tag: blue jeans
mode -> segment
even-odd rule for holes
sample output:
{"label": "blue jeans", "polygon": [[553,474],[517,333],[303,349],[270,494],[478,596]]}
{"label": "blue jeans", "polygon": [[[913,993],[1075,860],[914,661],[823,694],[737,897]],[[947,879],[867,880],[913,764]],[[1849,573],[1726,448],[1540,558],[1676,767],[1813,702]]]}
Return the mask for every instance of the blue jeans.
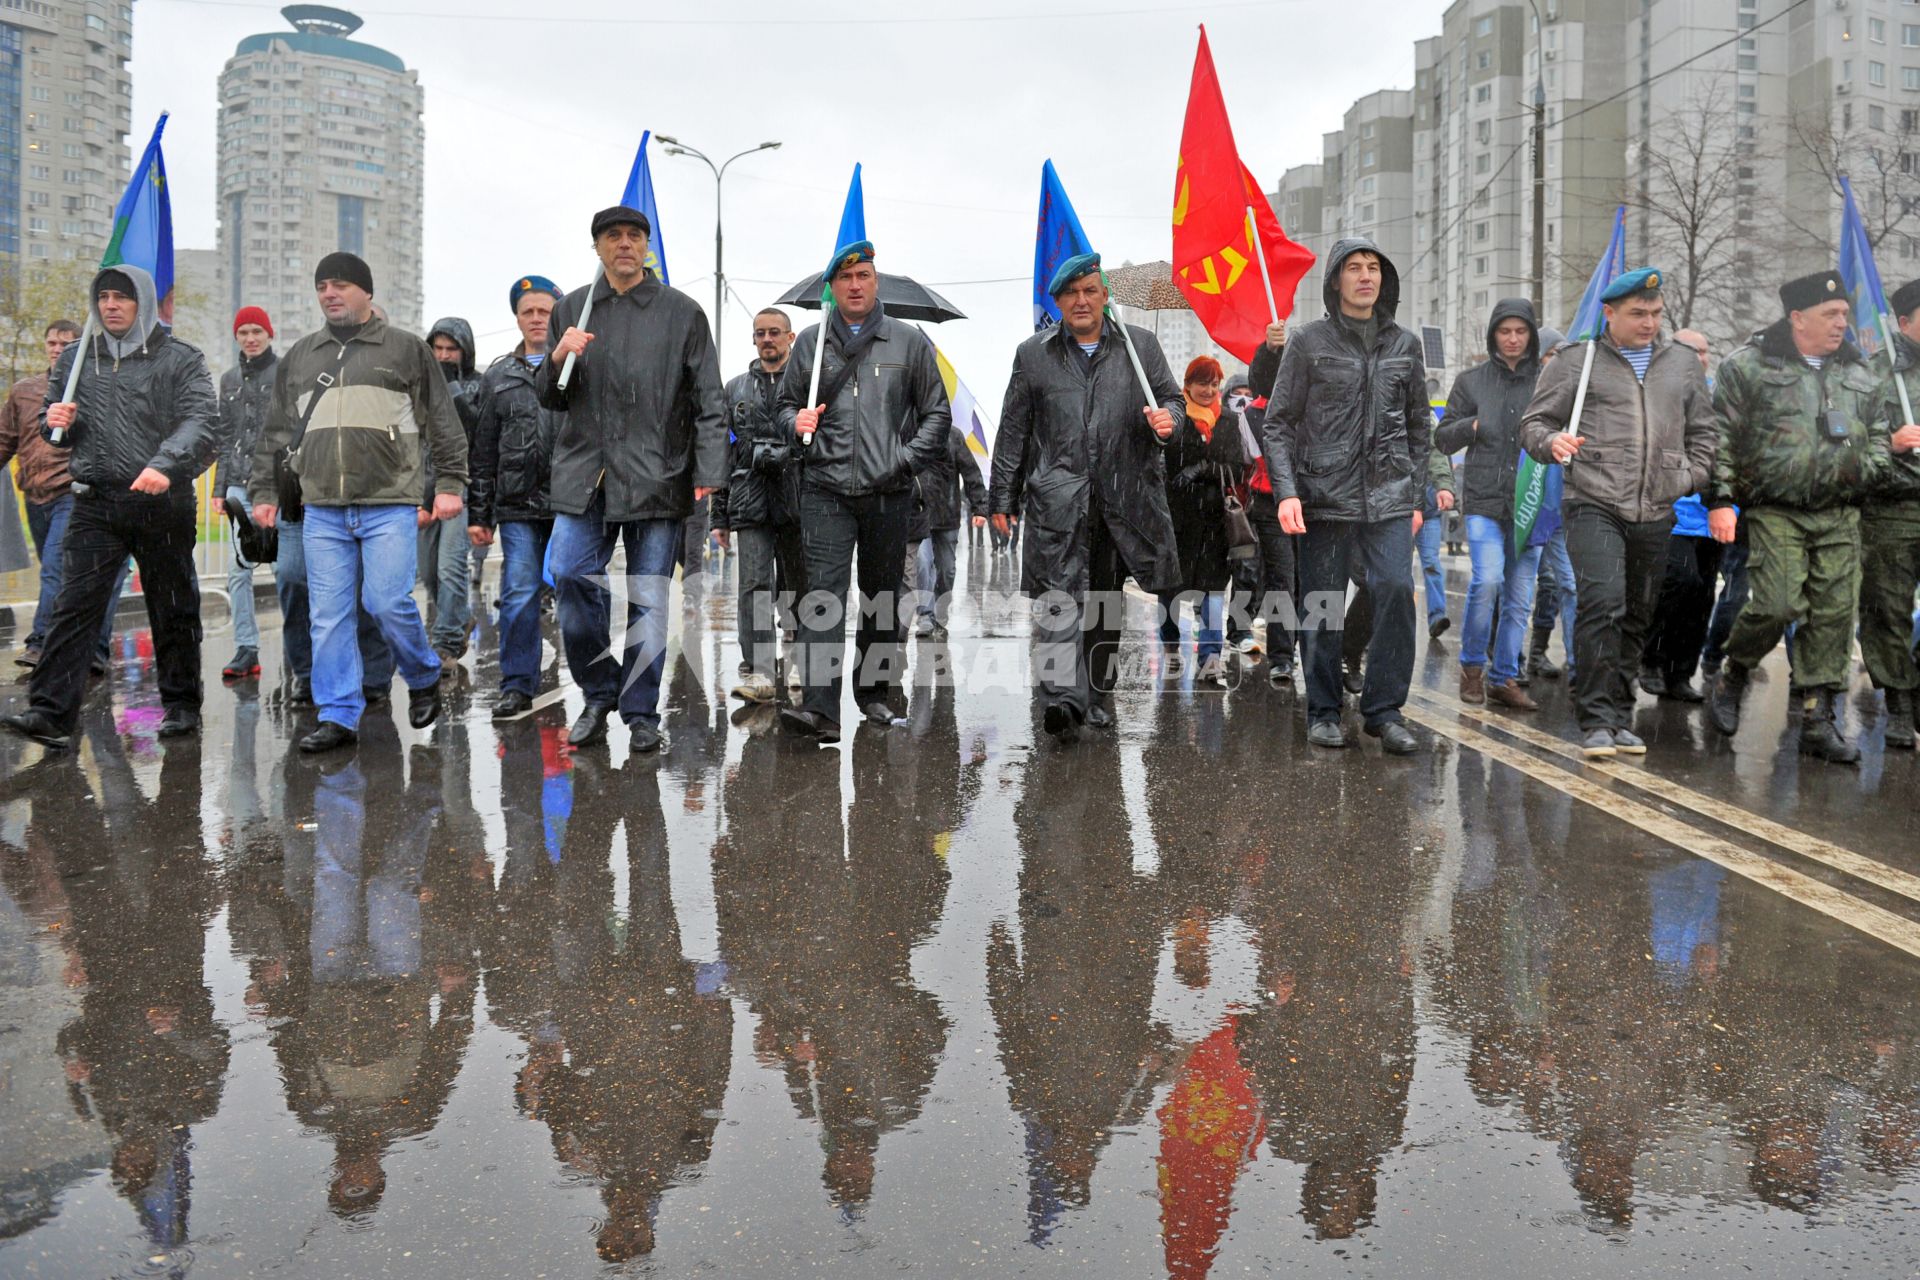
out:
{"label": "blue jeans", "polygon": [[410,690],[430,689],[440,679],[441,661],[430,647],[412,592],[416,571],[417,508],[410,504],[306,508],[303,537],[307,572],[313,648],[312,686],[319,717],[357,731],[365,705],[356,602],[372,615],[395,656],[401,676]]}
{"label": "blue jeans", "polygon": [[[1570,557],[1567,550],[1564,524],[1542,548],[1541,567],[1555,585],[1555,604],[1560,625],[1567,676],[1571,680],[1574,654],[1574,623],[1577,600],[1577,590]],[[1544,618],[1534,617],[1535,629],[1549,632],[1554,629],[1555,617],[1550,614]]]}
{"label": "blue jeans", "polygon": [[[279,522],[278,554],[273,567],[276,590],[282,612],[283,662],[287,672],[300,679],[310,679],[313,665],[313,646],[303,522]],[[386,691],[392,684],[395,662],[374,618],[362,606],[358,610],[358,638],[363,670],[363,690]]]}
{"label": "blue jeans", "polygon": [[[233,558],[226,581],[237,648],[259,649],[260,638],[254,602],[253,584],[254,566],[242,560],[237,534],[231,539]],[[250,506],[245,489],[230,485],[223,496],[238,500],[243,508],[249,511],[247,518],[251,523]]]}
{"label": "blue jeans", "polygon": [[[1511,529],[1497,519],[1471,514],[1464,517],[1473,571],[1462,632],[1460,660],[1462,667],[1487,666],[1489,637],[1494,641],[1488,685],[1496,687],[1518,677],[1544,547],[1529,547],[1517,557],[1510,553]],[[1499,618],[1497,635],[1493,635],[1496,600]]]}
{"label": "blue jeans", "polygon": [[[53,614],[53,607],[63,581],[62,549],[74,501],[72,494],[64,494],[45,504],[26,503],[29,530],[41,565],[41,585],[32,626],[23,647],[30,650],[43,648],[46,627]],[[109,660],[114,617],[126,581],[127,567],[123,565],[116,583],[98,641],[97,656],[103,662]]]}
{"label": "blue jeans", "polygon": [[919,543],[917,548],[915,589],[920,595],[916,611],[920,618],[932,619],[944,627],[949,617],[955,578],[955,560],[959,529],[933,529],[928,538]]}
{"label": "blue jeans", "polygon": [[[617,523],[605,522],[603,490],[585,515],[556,515],[549,551],[549,567],[555,586],[560,627],[569,669],[590,707],[617,708],[627,726],[659,726],[658,700],[665,664],[671,577],[683,535],[684,520],[651,519]],[[615,547],[624,540],[626,550],[627,618],[623,637],[611,636],[612,598],[605,575]],[[616,639],[622,655],[617,662],[612,654]]]}
{"label": "blue jeans", "polygon": [[1164,645],[1175,646],[1180,642],[1181,600],[1197,596],[1195,629],[1196,659],[1202,663],[1222,652],[1224,636],[1225,596],[1223,592],[1196,593],[1192,592],[1169,592],[1158,596],[1162,612],[1159,628],[1160,639]]}
{"label": "blue jeans", "polygon": [[497,527],[503,562],[499,598],[500,663],[502,692],[518,692],[532,697],[539,684],[541,651],[539,593],[542,571],[553,526],[551,521],[505,521]]}
{"label": "blue jeans", "polygon": [[1424,516],[1421,530],[1416,539],[1424,580],[1426,613],[1429,626],[1447,614],[1445,575],[1440,560],[1447,514],[1430,505]]}
{"label": "blue jeans", "polygon": [[443,521],[434,521],[418,531],[419,578],[426,585],[433,602],[432,643],[437,650],[463,654],[467,647],[472,620],[470,543],[466,534],[467,520],[464,506],[459,516]]}

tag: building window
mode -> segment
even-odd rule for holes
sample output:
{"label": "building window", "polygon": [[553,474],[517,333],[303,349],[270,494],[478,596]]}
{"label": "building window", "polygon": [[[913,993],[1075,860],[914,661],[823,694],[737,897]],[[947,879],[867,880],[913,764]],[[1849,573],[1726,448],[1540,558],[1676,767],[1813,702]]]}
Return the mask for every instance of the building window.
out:
{"label": "building window", "polygon": [[1363,153],[1361,160],[1361,164],[1363,168],[1374,166],[1376,154],[1373,150],[1368,150]]}
{"label": "building window", "polygon": [[1483,276],[1487,274],[1489,269],[1489,259],[1483,255],[1475,259],[1475,265],[1474,269],[1476,273]]}
{"label": "building window", "polygon": [[1480,85],[1475,88],[1473,101],[1477,104],[1484,104],[1491,101],[1491,85]]}
{"label": "building window", "polygon": [[1474,28],[1474,35],[1481,37],[1491,35],[1493,30],[1493,17],[1489,15],[1477,18]]}
{"label": "building window", "polygon": [[1743,84],[1738,87],[1738,97],[1745,99],[1754,99],[1757,95],[1756,86],[1749,84]]}
{"label": "building window", "polygon": [[1474,233],[1475,242],[1483,242],[1488,240],[1490,235],[1490,223],[1482,221],[1475,224]]}
{"label": "building window", "polygon": [[1489,173],[1491,166],[1491,158],[1489,153],[1479,153],[1474,160],[1474,171],[1476,175]]}
{"label": "building window", "polygon": [[1906,67],[1902,69],[1902,88],[1909,91],[1920,91],[1920,68]]}
{"label": "building window", "polygon": [[1886,83],[1886,68],[1884,63],[1870,60],[1867,65],[1867,79],[1870,86],[1875,87],[1884,87]]}
{"label": "building window", "polygon": [[1885,126],[1884,111],[1883,107],[1877,104],[1870,104],[1868,110],[1868,119],[1869,127],[1876,130],[1883,130]]}
{"label": "building window", "polygon": [[1361,184],[1361,194],[1364,196],[1371,196],[1375,194],[1375,178],[1371,177],[1365,177]]}
{"label": "building window", "polygon": [[1886,24],[1882,19],[1869,17],[1868,22],[1868,34],[1870,42],[1884,45],[1886,34]]}
{"label": "building window", "polygon": [[1737,55],[1737,69],[1743,71],[1757,71],[1757,55],[1743,53]]}
{"label": "building window", "polygon": [[1375,126],[1373,122],[1369,121],[1363,123],[1361,129],[1361,137],[1364,139],[1370,139],[1374,137],[1375,133]]}
{"label": "building window", "polygon": [[1491,56],[1490,51],[1481,51],[1476,56],[1475,64],[1477,70],[1486,70],[1490,68],[1491,64]]}

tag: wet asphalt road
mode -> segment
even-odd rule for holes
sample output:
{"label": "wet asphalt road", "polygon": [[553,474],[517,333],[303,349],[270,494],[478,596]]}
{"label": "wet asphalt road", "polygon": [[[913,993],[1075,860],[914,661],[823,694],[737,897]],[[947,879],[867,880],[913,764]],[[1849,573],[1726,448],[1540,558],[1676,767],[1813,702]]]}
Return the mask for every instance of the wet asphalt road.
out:
{"label": "wet asphalt road", "polygon": [[[1025,684],[1025,626],[985,592],[1013,586],[1010,565],[967,557],[951,644],[915,643],[916,671],[953,670],[959,687],[918,684],[903,722],[820,752],[731,719],[732,605],[717,597],[686,615],[669,658],[666,755],[628,758],[624,738],[573,757],[559,750],[577,695],[508,726],[491,725],[490,627],[443,724],[422,735],[370,714],[358,754],[307,760],[274,686],[219,687],[231,635],[210,603],[205,737],[163,746],[144,635],[127,623],[121,660],[91,703],[77,760],[0,742],[0,1276],[414,1276],[1174,1275],[1910,1275],[1920,1268],[1920,863],[1914,831],[1920,760],[1880,755],[1876,713],[1851,700],[1846,725],[1869,745],[1859,771],[1801,762],[1792,752],[1783,666],[1770,666],[1734,747],[1712,740],[1699,711],[1642,700],[1645,763],[1574,763],[1564,687],[1537,683],[1538,717],[1458,714],[1451,645],[1423,650],[1414,709],[1427,752],[1409,761],[1307,748],[1297,694],[1269,688],[1263,664],[1225,695],[1147,672],[1118,697],[1119,729],[1064,752],[1040,734]],[[280,659],[272,609],[263,609],[268,673]]]}

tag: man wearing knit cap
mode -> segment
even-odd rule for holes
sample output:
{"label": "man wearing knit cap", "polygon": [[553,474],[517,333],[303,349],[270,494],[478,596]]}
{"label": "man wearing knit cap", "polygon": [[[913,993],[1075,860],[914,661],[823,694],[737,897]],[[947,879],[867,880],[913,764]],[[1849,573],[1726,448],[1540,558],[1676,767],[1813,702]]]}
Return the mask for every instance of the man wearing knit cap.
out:
{"label": "man wearing knit cap", "polygon": [[1743,523],[1747,539],[1750,596],[1727,641],[1725,660],[1709,700],[1710,720],[1723,735],[1736,733],[1751,674],[1797,619],[1793,680],[1802,704],[1800,751],[1832,763],[1854,764],[1860,754],[1835,725],[1836,700],[1849,684],[1851,639],[1860,584],[1860,504],[1889,468],[1888,390],[1881,374],[1847,338],[1850,302],[1838,272],[1822,271],[1788,282],[1779,290],[1785,316],[1722,363],[1714,390],[1719,442],[1707,498],[1710,530],[1717,542],[1730,544]]}
{"label": "man wearing knit cap", "polygon": [[[537,377],[543,405],[568,414],[555,442],[549,498],[555,521],[549,555],[568,665],[587,703],[568,736],[575,748],[600,740],[616,707],[630,731],[633,752],[655,752],[664,744],[657,701],[664,670],[672,569],[693,503],[727,484],[727,433],[719,368],[708,321],[691,298],[664,285],[644,268],[651,225],[639,210],[618,205],[595,214],[590,227],[602,270],[597,280],[569,294],[557,305],[550,328],[562,334]],[[611,598],[606,569],[616,546],[625,542],[629,616],[617,642],[611,635]]]}
{"label": "man wearing knit cap", "polygon": [[468,536],[474,546],[488,546],[497,538],[503,549],[499,610],[501,693],[493,714],[494,720],[510,720],[530,712],[539,681],[541,654],[539,588],[554,519],[549,494],[553,447],[566,415],[542,406],[537,382],[548,352],[551,315],[564,292],[545,276],[521,276],[509,289],[509,303],[523,340],[513,352],[495,361],[484,375],[469,478]]}
{"label": "man wearing knit cap", "polygon": [[297,744],[308,753],[354,744],[366,702],[357,625],[358,602],[373,616],[410,691],[409,722],[417,730],[429,726],[440,712],[441,658],[431,650],[412,592],[416,565],[416,522],[424,481],[423,434],[432,453],[436,478],[431,518],[447,520],[462,511],[467,472],[467,442],[444,377],[425,342],[374,315],[371,269],[356,256],[338,251],[323,258],[315,271],[316,294],[327,325],[294,345],[280,363],[268,419],[255,451],[249,487],[256,523],[272,528],[280,515],[275,460],[284,448],[301,491],[313,654],[312,683],[320,724]]}
{"label": "man wearing knit cap", "polygon": [[[240,352],[240,362],[222,376],[219,387],[221,453],[216,469],[212,503],[215,513],[239,523],[252,521],[246,491],[254,454],[272,396],[277,364],[271,319],[263,308],[247,305],[234,316],[233,335]],[[259,631],[254,608],[253,580],[255,565],[242,556],[236,536],[227,584],[237,651],[221,673],[229,683],[259,676]],[[299,625],[305,626],[304,610]]]}
{"label": "man wearing knit cap", "polygon": [[[197,514],[192,483],[215,457],[217,409],[212,378],[200,351],[170,335],[160,321],[157,291],[149,273],[125,264],[98,272],[90,289],[98,334],[89,344],[68,346],[51,374],[44,423],[70,443],[74,502],[63,550],[63,585],[47,630],[41,663],[32,672],[29,709],[0,718],[8,727],[55,749],[68,749],[97,640],[126,559],[132,554],[139,568],[153,635],[160,697],[165,713],[158,731],[164,738],[196,733],[200,724],[200,598],[193,557]],[[62,400],[69,371],[86,356],[73,403]]]}

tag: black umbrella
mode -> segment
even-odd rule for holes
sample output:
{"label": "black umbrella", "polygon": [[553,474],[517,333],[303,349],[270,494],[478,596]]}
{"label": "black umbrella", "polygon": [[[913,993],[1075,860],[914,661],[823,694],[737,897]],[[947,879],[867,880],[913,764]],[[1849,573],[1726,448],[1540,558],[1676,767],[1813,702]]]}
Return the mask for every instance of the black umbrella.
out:
{"label": "black umbrella", "polygon": [[[879,277],[879,299],[887,315],[900,319],[934,323],[967,318],[953,304],[934,291],[905,276],[881,273]],[[823,274],[816,273],[790,289],[777,300],[778,304],[819,310],[824,284]]]}

